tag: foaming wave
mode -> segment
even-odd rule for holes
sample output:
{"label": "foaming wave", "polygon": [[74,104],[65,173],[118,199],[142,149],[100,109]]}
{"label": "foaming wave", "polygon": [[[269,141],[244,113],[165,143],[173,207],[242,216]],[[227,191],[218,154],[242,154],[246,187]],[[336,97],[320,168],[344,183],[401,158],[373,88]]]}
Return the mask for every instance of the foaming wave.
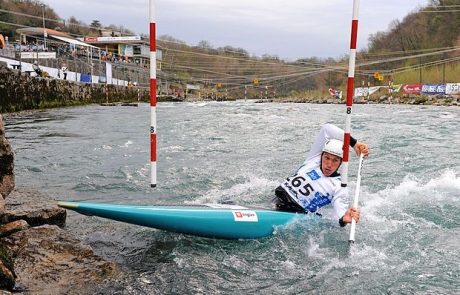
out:
{"label": "foaming wave", "polygon": [[143,166],[143,167],[135,169],[134,171],[123,171],[124,174],[127,182],[133,184],[137,186],[141,186],[145,185],[147,179],[148,179],[150,171],[150,164],[148,163]]}
{"label": "foaming wave", "polygon": [[113,149],[110,145],[104,144],[100,147],[97,147],[93,149],[96,151],[105,150],[109,150]]}
{"label": "foaming wave", "polygon": [[[260,196],[260,192],[265,192],[266,190],[268,195],[272,190],[279,183],[272,180],[265,179],[255,175],[249,175],[245,176],[246,180],[244,183],[238,183],[227,189],[217,189],[211,190],[206,194],[188,203],[195,204],[211,203],[232,202],[244,204],[252,204],[256,203],[261,199],[256,196]],[[267,197],[267,203],[272,200],[268,197]]]}
{"label": "foaming wave", "polygon": [[208,105],[210,103],[206,102],[188,102],[187,104],[188,106],[199,107],[203,107]]}
{"label": "foaming wave", "polygon": [[402,109],[404,110],[395,111],[395,113],[415,113],[416,111],[412,109]]}
{"label": "foaming wave", "polygon": [[443,112],[440,114],[440,118],[449,119],[458,117],[457,116],[457,115],[453,113],[449,112]]}
{"label": "foaming wave", "polygon": [[130,140],[129,140],[123,145],[118,147],[120,147],[127,148],[134,143]]}
{"label": "foaming wave", "polygon": [[[177,107],[177,104],[170,102],[164,102],[160,104],[159,103],[158,108],[173,108]],[[147,106],[150,108],[150,105]]]}
{"label": "foaming wave", "polygon": [[396,204],[399,206],[406,203],[411,203],[416,199],[418,203],[423,202],[433,202],[434,197],[438,201],[451,199],[455,201],[452,193],[458,193],[460,189],[460,175],[451,169],[445,171],[440,175],[428,181],[422,180],[413,175],[407,175],[400,184],[392,188],[388,188],[373,194],[369,194],[362,198],[366,204],[364,208],[368,210],[379,210],[383,204]]}
{"label": "foaming wave", "polygon": [[387,236],[399,231],[410,232],[414,235],[421,231],[452,227],[455,208],[458,203],[458,192],[460,189],[460,176],[455,172],[451,170],[445,170],[438,176],[427,181],[419,178],[413,175],[408,175],[403,179],[401,183],[393,188],[388,188],[373,194],[371,193],[363,192],[361,209],[362,215],[362,222],[366,224],[368,235],[377,240],[383,236]]}
{"label": "foaming wave", "polygon": [[179,145],[170,145],[172,146],[168,146],[164,148],[165,151],[173,153],[176,152],[180,152],[184,150],[184,147]]}
{"label": "foaming wave", "polygon": [[[349,252],[351,256],[356,261],[368,261],[367,267],[384,266],[385,262],[389,256],[380,249],[367,245],[364,243],[359,244],[354,244],[350,247]],[[364,263],[360,263],[357,265],[361,265]],[[365,264],[362,266],[364,267],[367,265]],[[373,265],[369,265],[370,262]]]}

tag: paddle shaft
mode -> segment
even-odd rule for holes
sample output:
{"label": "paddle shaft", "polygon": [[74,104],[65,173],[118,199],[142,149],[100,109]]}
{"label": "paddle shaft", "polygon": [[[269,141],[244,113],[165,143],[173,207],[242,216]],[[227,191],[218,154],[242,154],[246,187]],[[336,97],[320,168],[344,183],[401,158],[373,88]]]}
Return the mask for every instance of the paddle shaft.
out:
{"label": "paddle shaft", "polygon": [[[361,180],[361,173],[364,156],[363,154],[360,154],[358,172],[355,193],[353,204],[353,208],[358,208],[359,197]],[[354,243],[355,239],[355,235],[356,223],[355,219],[353,217],[351,224],[349,240],[350,243]]]}

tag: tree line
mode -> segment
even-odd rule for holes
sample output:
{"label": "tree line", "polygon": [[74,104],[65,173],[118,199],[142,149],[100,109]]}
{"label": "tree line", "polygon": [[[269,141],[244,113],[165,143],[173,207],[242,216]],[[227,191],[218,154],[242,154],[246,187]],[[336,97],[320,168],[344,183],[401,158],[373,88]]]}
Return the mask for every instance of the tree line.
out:
{"label": "tree line", "polygon": [[[243,90],[253,95],[259,95],[267,90],[282,95],[314,90],[325,91],[330,87],[337,88],[346,85],[348,57],[332,58],[307,57],[291,62],[287,62],[274,55],[251,56],[247,50],[229,45],[215,48],[206,40],[201,41],[195,46],[168,35],[159,36],[157,44],[162,51],[162,59],[160,63],[160,78],[178,84],[200,84],[211,91],[228,91],[240,96]],[[460,47],[460,7],[457,0],[431,0],[428,6],[415,10],[402,19],[391,22],[387,31],[374,33],[370,36],[367,48],[357,53],[357,75],[370,78],[373,71],[390,71],[424,63],[460,56],[459,51],[450,51],[440,55],[435,54],[418,58],[409,57],[430,50],[435,51],[444,48]],[[66,20],[61,19],[53,9],[37,0],[0,0],[0,30],[3,35],[13,38],[17,25],[36,27],[43,27],[42,18],[45,14],[47,27],[65,32],[77,36],[100,36],[103,29],[122,32],[126,35],[134,34],[129,29],[115,25],[106,26],[95,20],[89,25],[73,16]],[[410,56],[402,60],[392,57]],[[144,34],[143,39],[149,39]],[[383,62],[376,63],[376,59]]]}

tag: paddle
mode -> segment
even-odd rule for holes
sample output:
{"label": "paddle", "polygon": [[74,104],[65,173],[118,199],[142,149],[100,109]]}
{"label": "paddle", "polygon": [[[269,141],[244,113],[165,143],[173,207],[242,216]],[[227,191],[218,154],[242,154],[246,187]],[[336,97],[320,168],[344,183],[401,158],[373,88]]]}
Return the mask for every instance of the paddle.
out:
{"label": "paddle", "polygon": [[[361,152],[360,156],[359,161],[358,173],[354,199],[353,204],[353,208],[358,208],[358,203],[360,190],[361,178],[362,163],[363,163],[364,156]],[[355,219],[352,219],[351,227],[350,230],[349,243],[354,243],[355,239],[355,235],[356,223]]]}

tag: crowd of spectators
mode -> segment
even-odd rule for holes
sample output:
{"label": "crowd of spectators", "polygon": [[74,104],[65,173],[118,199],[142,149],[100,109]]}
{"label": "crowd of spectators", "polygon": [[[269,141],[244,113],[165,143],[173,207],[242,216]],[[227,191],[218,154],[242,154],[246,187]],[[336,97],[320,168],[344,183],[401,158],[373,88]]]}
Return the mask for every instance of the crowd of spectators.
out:
{"label": "crowd of spectators", "polygon": [[[92,47],[75,46],[74,44],[69,44],[57,42],[48,42],[45,47],[44,42],[38,42],[32,41],[25,43],[18,44],[20,43],[9,44],[9,48],[13,49],[17,52],[56,52],[56,57],[59,58],[71,59],[88,58],[96,59],[117,64],[130,64],[140,66],[139,60],[125,55],[120,55],[115,53]],[[144,68],[148,67],[148,64],[141,64]]]}
{"label": "crowd of spectators", "polygon": [[45,66],[59,69],[59,78],[68,79],[67,75],[68,71],[76,71],[82,73],[88,73],[101,76],[105,75],[105,62],[110,62],[115,66],[113,69],[113,77],[123,80],[129,81],[129,86],[136,86],[138,82],[132,82],[132,80],[141,80],[145,84],[143,71],[148,68],[148,64],[144,63],[141,64],[138,59],[118,54],[94,47],[86,47],[58,41],[51,39],[47,39],[46,46],[43,40],[29,40],[28,38],[27,42],[20,43],[16,42],[7,43],[0,51],[0,55],[20,60],[20,52],[38,53],[43,52],[56,52],[56,58],[43,60],[32,60],[33,66],[33,71],[39,76],[43,77],[45,72],[38,66]]}

